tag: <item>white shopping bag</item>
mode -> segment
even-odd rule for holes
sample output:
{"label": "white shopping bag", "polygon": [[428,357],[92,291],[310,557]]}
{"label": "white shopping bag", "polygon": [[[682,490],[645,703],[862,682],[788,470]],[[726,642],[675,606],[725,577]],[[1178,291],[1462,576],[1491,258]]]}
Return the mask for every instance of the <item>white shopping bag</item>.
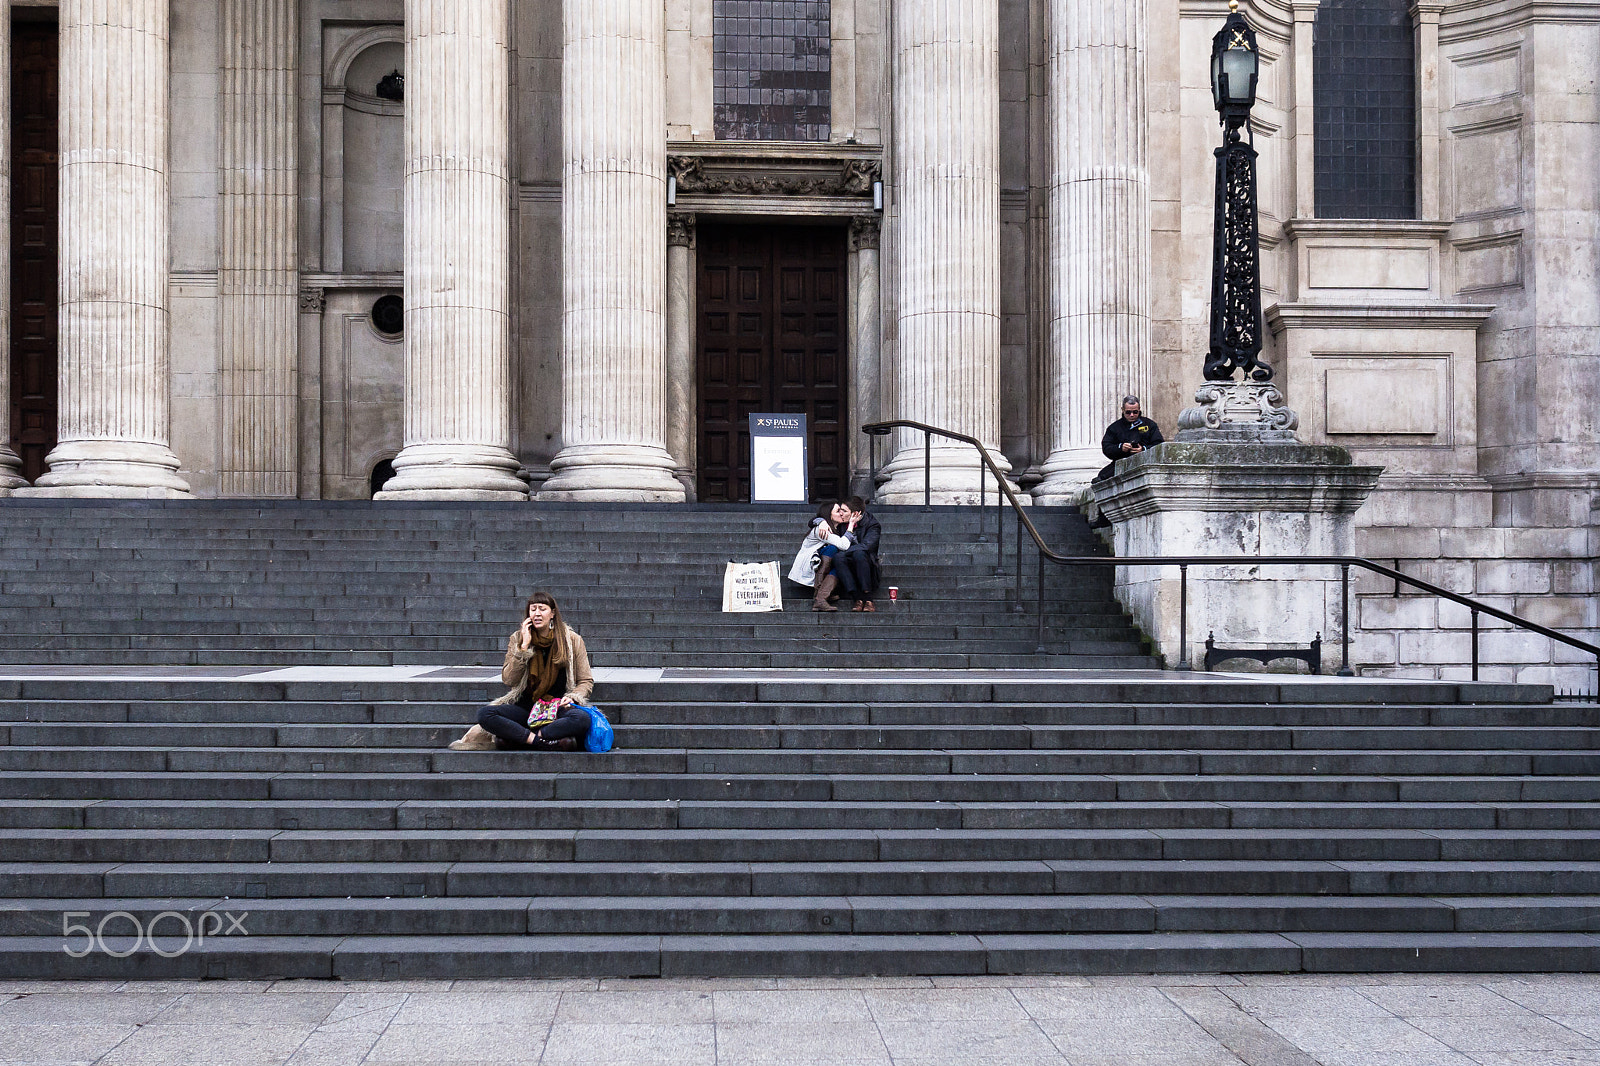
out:
{"label": "white shopping bag", "polygon": [[727,613],[782,611],[782,597],[779,566],[777,561],[757,563],[728,563],[725,571],[722,610]]}

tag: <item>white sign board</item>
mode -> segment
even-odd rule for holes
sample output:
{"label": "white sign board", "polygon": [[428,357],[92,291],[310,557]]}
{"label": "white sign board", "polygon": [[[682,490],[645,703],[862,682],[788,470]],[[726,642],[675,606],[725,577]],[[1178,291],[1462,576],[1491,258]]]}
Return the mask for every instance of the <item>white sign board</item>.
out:
{"label": "white sign board", "polygon": [[752,502],[807,502],[805,439],[801,437],[752,437]]}
{"label": "white sign board", "polygon": [[770,413],[751,413],[749,417],[751,448],[751,502],[807,502],[809,498],[806,444],[807,440],[806,416],[802,414]]}

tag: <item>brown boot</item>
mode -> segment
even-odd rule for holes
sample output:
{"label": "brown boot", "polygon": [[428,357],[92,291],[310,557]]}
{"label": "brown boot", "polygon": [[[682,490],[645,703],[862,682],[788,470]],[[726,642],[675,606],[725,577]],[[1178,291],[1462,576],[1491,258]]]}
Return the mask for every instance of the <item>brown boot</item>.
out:
{"label": "brown boot", "polygon": [[472,751],[495,750],[495,737],[479,725],[474,725],[459,739],[447,745],[452,750],[467,750]]}
{"label": "brown boot", "polygon": [[837,612],[837,608],[832,606],[828,601],[828,596],[838,584],[838,579],[830,574],[817,581],[811,610],[815,612]]}

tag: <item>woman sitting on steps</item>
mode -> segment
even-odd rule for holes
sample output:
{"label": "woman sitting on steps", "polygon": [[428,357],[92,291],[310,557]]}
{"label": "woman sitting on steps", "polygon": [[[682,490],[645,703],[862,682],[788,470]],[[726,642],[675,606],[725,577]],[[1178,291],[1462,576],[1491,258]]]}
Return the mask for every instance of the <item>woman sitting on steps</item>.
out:
{"label": "woman sitting on steps", "polygon": [[[583,637],[566,626],[551,594],[536,591],[528,600],[522,624],[509,638],[501,677],[511,691],[479,710],[478,721],[462,738],[448,745],[452,750],[484,750],[495,748],[518,750],[582,751],[593,720],[580,705],[588,704],[594,682]],[[537,703],[543,713],[529,720]],[[555,717],[540,724],[552,710]]]}
{"label": "woman sitting on steps", "polygon": [[835,553],[848,547],[851,541],[837,534],[837,527],[849,519],[849,509],[844,503],[825,503],[819,509],[816,516],[812,519],[789,574],[790,579],[801,585],[814,587],[813,611],[838,611],[828,601],[838,583],[838,579],[830,571]]}

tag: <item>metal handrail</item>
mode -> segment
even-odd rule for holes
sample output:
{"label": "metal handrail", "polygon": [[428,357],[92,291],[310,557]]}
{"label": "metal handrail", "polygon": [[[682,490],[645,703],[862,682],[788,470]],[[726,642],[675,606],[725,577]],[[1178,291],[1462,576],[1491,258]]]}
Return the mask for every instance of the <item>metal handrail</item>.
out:
{"label": "metal handrail", "polygon": [[[1340,676],[1353,676],[1349,663],[1349,569],[1354,566],[1394,580],[1397,594],[1401,583],[1469,608],[1471,622],[1472,680],[1479,680],[1479,614],[1490,616],[1595,656],[1596,668],[1600,672],[1600,646],[1584,641],[1365,558],[1353,556],[1164,556],[1114,557],[1061,555],[1048,547],[988,451],[975,437],[909,420],[888,420],[861,426],[863,432],[875,438],[901,427],[925,432],[924,506],[931,506],[931,437],[935,435],[972,444],[980,454],[981,466],[993,474],[1001,491],[1000,515],[1008,502],[1017,520],[1017,600],[1021,602],[1021,532],[1025,529],[1040,553],[1036,604],[1038,653],[1044,653],[1044,561],[1060,565],[1087,566],[1178,566],[1180,570],[1180,649],[1178,670],[1190,670],[1187,646],[1187,571],[1190,566],[1257,565],[1278,566],[1330,565],[1340,567],[1342,604]],[[876,442],[871,446],[874,492],[876,487]],[[1001,566],[1004,559],[1004,541],[997,522]],[[983,482],[980,475],[980,507],[985,506]]]}

